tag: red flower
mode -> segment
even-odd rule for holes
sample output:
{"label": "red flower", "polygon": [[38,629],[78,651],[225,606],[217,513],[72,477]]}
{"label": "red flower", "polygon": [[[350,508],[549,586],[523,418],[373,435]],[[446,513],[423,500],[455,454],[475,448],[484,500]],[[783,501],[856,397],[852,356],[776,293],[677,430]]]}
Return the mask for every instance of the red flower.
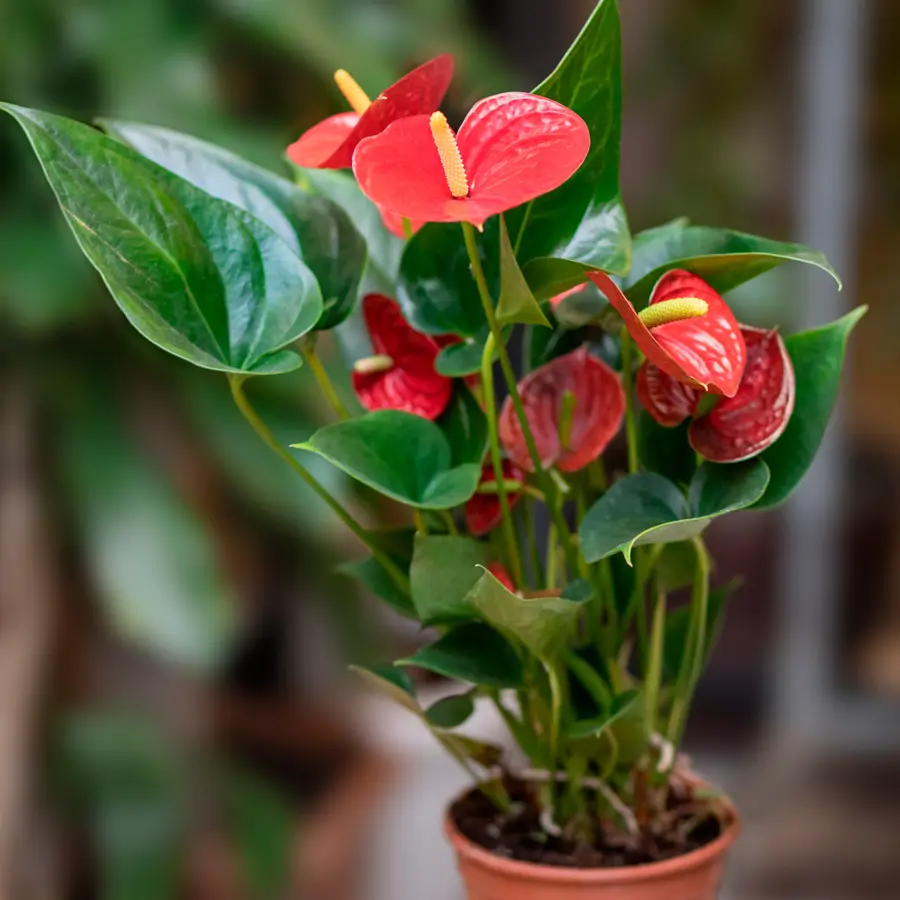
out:
{"label": "red flower", "polygon": [[555,309],[562,301],[569,297],[584,291],[587,286],[585,282],[560,293],[549,299],[549,304],[551,309]]}
{"label": "red flower", "polygon": [[[583,346],[569,354],[556,358],[525,377],[519,385],[519,391],[529,424],[544,466],[556,465],[560,470],[569,472],[581,469],[599,456],[620,427],[624,413],[625,403],[624,393],[616,373]],[[500,438],[509,456],[516,464],[529,471],[534,468],[511,400],[507,397],[502,410],[499,423]]]}
{"label": "red flower", "polygon": [[453,58],[449,55],[442,55],[414,69],[380,94],[374,101],[370,100],[352,78],[343,69],[335,73],[335,80],[355,111],[331,116],[308,130],[287,149],[288,157],[297,165],[308,168],[349,168],[352,164],[353,153],[360,141],[382,131],[393,122],[406,117],[432,113],[439,108],[451,81],[453,72]]}
{"label": "red flower", "polygon": [[440,416],[449,403],[453,389],[453,381],[435,372],[434,364],[439,348],[433,339],[414,330],[403,317],[398,304],[386,296],[371,293],[363,299],[363,312],[375,355],[358,361],[354,366],[353,385],[361,404],[368,410],[394,409],[413,413],[432,420]]}
{"label": "red flower", "polygon": [[413,116],[396,121],[381,133],[360,143],[353,157],[353,168],[362,191],[375,203],[393,213],[415,221],[436,222],[467,221],[479,227],[489,218],[551,191],[567,180],[580,166],[587,154],[591,140],[586,124],[577,114],[552,100],[526,93],[505,93],[482,100],[473,107],[455,137],[442,113],[425,116]]}
{"label": "red flower", "polygon": [[[741,331],[747,347],[747,363],[740,386],[733,397],[722,399],[706,414],[692,422],[689,431],[689,443],[702,457],[715,462],[737,462],[754,456],[775,442],[785,429],[793,411],[795,396],[795,381],[793,367],[783,341],[777,332],[742,325]],[[665,426],[674,426],[695,413],[702,392],[680,384],[650,362],[645,362],[638,374],[638,391],[641,401],[652,417]]]}
{"label": "red flower", "polygon": [[517,592],[511,577],[502,563],[498,562],[493,562],[487,566],[487,570],[502,584],[512,593]]}
{"label": "red flower", "polygon": [[605,273],[593,272],[587,274],[622,316],[629,333],[648,359],[673,378],[685,384],[732,397],[738,389],[746,362],[746,348],[739,326],[730,309],[718,293],[699,277],[682,270],[674,270],[665,274],[654,288],[648,307],[639,314],[614,282]]}
{"label": "red flower", "polygon": [[[498,494],[475,493],[465,505],[466,524],[469,530],[474,536],[481,536],[491,531],[501,522],[502,513]],[[523,481],[525,476],[521,469],[509,460],[503,460],[502,465],[504,480]],[[483,465],[480,483],[496,481],[495,471],[491,462],[487,462]],[[507,497],[510,509],[518,502],[521,493],[507,491]]]}

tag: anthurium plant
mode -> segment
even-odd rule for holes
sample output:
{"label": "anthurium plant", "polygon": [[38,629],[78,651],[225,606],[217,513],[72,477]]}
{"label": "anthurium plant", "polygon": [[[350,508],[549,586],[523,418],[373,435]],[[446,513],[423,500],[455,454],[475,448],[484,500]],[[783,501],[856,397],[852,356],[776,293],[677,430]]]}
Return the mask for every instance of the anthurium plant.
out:
{"label": "anthurium plant", "polygon": [[[823,256],[803,246],[677,220],[632,236],[618,186],[621,92],[619,19],[615,0],[602,0],[558,67],[531,93],[510,92],[478,101],[455,132],[440,108],[452,76],[451,58],[432,59],[371,99],[344,70],[335,78],[351,109],[315,126],[287,149],[292,178],[265,171],[214,145],[154,126],[102,120],[99,130],[49,113],[4,105],[28,137],[74,236],[132,326],[159,348],[224,377],[249,424],[368,548],[369,555],[344,567],[397,611],[433,630],[433,639],[413,655],[360,673],[421,719],[503,815],[516,805],[497,750],[458,732],[479,700],[494,704],[533,769],[541,773],[533,793],[545,834],[590,843],[615,828],[633,838],[672,831],[673,792],[685,786],[678,750],[694,692],[717,634],[728,589],[713,590],[704,532],[713,520],[732,511],[773,507],[790,496],[813,460],[836,397],[847,339],[863,310],[812,331],[789,335],[737,322],[723,294],[788,261],[815,266],[834,275]],[[246,387],[306,364],[333,408],[334,420],[294,447],[283,446],[254,408]],[[384,531],[363,523],[310,474],[306,464],[317,454],[369,488],[410,508],[414,528]],[[358,408],[333,384],[317,353],[318,341],[354,314],[371,339],[371,353],[348,362]],[[455,696],[423,709],[408,675],[417,667],[463,684]]]}

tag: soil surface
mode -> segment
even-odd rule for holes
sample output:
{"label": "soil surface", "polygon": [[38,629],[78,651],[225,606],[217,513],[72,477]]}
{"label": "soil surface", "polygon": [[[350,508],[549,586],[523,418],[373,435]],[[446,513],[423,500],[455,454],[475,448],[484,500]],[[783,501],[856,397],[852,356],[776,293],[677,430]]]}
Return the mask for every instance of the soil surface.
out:
{"label": "soil surface", "polygon": [[476,788],[454,803],[449,812],[459,832],[474,843],[503,858],[543,865],[574,868],[609,868],[658,862],[688,853],[714,841],[722,832],[722,824],[707,804],[689,795],[680,796],[672,795],[665,814],[639,834],[633,835],[609,823],[598,824],[594,842],[547,834],[540,820],[540,810],[534,793],[525,782],[514,781],[506,783],[514,804],[509,812],[502,812]]}

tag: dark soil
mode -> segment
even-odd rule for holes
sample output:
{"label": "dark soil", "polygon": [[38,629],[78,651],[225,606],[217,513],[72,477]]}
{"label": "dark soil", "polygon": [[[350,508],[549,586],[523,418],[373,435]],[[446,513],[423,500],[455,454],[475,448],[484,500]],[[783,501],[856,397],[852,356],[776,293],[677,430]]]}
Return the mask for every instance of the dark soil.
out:
{"label": "dark soil", "polygon": [[547,834],[540,821],[540,809],[534,793],[526,783],[518,780],[506,783],[514,804],[509,812],[502,812],[476,788],[454,803],[449,812],[460,834],[499,857],[536,864],[572,868],[609,868],[658,862],[688,853],[714,841],[722,832],[722,824],[706,801],[701,801],[688,794],[681,796],[671,795],[666,811],[637,835],[632,835],[611,823],[598,824],[594,842]]}

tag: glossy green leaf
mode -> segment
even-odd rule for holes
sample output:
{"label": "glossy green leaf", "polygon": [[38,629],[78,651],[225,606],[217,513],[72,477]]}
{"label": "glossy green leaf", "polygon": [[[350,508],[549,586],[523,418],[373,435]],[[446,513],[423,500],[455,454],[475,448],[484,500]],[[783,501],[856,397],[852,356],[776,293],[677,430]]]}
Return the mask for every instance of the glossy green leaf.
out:
{"label": "glossy green leaf", "polygon": [[[617,273],[627,271],[631,239],[619,189],[619,169],[622,101],[621,90],[621,44],[619,14],[615,0],[600,0],[585,26],[554,72],[533,91],[571,108],[584,119],[591,131],[591,149],[583,165],[563,186],[508,215],[510,233],[519,261],[530,263],[542,257],[557,257],[543,266],[559,273],[543,285],[546,292],[537,295],[541,299],[565,289],[567,268],[571,278],[572,262]],[[524,273],[534,288],[527,266]]]}
{"label": "glossy green leaf", "polygon": [[248,213],[210,195],[155,164],[119,142],[77,122],[43,112],[5,105],[26,133],[82,250],[101,274],[120,308],[144,337],[169,352],[202,367],[221,371],[263,374],[287,371],[300,364],[295,353],[283,349],[314,327],[322,312],[322,297],[314,275],[288,244],[267,226]]}
{"label": "glossy green leaf", "polygon": [[451,729],[459,727],[467,721],[474,712],[474,702],[470,693],[456,695],[443,698],[430,706],[425,713],[428,720],[433,726],[442,729]]}
{"label": "glossy green leaf", "polygon": [[672,269],[685,269],[699,275],[720,293],[725,293],[754,278],[786,262],[794,261],[816,266],[831,275],[840,286],[841,281],[823,255],[800,244],[777,241],[725,229],[697,226],[678,227],[677,222],[656,229],[642,241],[636,251],[624,285],[627,296],[638,309],[645,306],[656,283],[665,272]]}
{"label": "glossy green leaf", "polygon": [[838,394],[848,338],[867,308],[861,306],[829,325],[790,336],[785,342],[794,367],[796,382],[795,407],[787,427],[781,437],[760,456],[772,472],[769,488],[756,506],[769,507],[784,501],[798,485],[811,465],[823,437]]}
{"label": "glossy green leaf", "polygon": [[485,328],[479,337],[467,337],[463,341],[443,347],[440,351],[435,362],[435,370],[442,375],[455,378],[475,374],[480,372],[485,343],[488,333]]}
{"label": "glossy green leaf", "polygon": [[457,466],[469,463],[481,464],[485,455],[488,437],[487,419],[483,410],[466,385],[459,383],[455,388],[450,404],[437,422],[446,436],[451,448],[452,465]]}
{"label": "glossy green leaf", "polygon": [[276,232],[303,260],[317,279],[323,299],[323,311],[316,329],[330,329],[346,319],[355,304],[366,258],[365,241],[342,208],[326,198],[308,194],[291,182],[212,144],[165,128],[114,120],[103,120],[101,124],[107,132],[120,139],[147,158],[193,184],[205,192],[242,208]]}
{"label": "glossy green leaf", "polygon": [[418,619],[415,607],[407,594],[403,592],[379,562],[370,556],[363,559],[341,564],[336,571],[360,582],[376,597],[385,602],[401,615],[407,618]]}
{"label": "glossy green leaf", "polygon": [[521,271],[509,238],[505,219],[501,214],[500,221],[499,252],[500,256],[500,293],[496,308],[497,320],[503,324],[526,324],[552,327],[534,297]]}
{"label": "glossy green leaf", "polygon": [[673,428],[664,427],[655,421],[645,409],[641,408],[638,415],[638,452],[640,461],[646,470],[663,476],[679,484],[688,484],[697,469],[697,457],[690,445],[688,438],[690,419]]}
{"label": "glossy green leaf", "polygon": [[396,662],[396,666],[416,666],[443,676],[486,687],[501,688],[517,688],[522,686],[524,676],[522,666],[516,651],[500,633],[484,623],[472,622],[453,628],[433,643],[422,648],[410,657]]}
{"label": "glossy green leaf", "polygon": [[637,545],[683,541],[702,532],[713,518],[751,506],[761,498],[769,481],[769,469],[760,459],[753,459],[742,463],[723,465],[704,463],[699,467],[690,484],[687,501],[677,486],[664,477],[651,473],[633,474],[619,480],[594,504],[584,517],[580,529],[581,549],[588,562],[594,562],[620,551],[630,564],[632,548]]}
{"label": "glossy green leaf", "polygon": [[306,192],[326,198],[341,207],[364,238],[367,247],[370,264],[375,266],[381,280],[387,285],[393,285],[397,278],[401,256],[406,242],[389,232],[383,223],[378,209],[361,191],[352,175],[348,172],[328,170],[304,169],[291,164],[299,187]]}
{"label": "glossy green leaf", "polygon": [[[426,225],[408,242],[401,261],[397,298],[407,319],[417,330],[431,334],[456,334],[462,337],[483,335],[486,320],[479,294],[470,269],[470,263],[461,228],[454,223],[434,223]],[[497,219],[491,219],[486,223],[484,233],[477,236],[482,264],[492,297],[497,297],[500,282]]]}
{"label": "glossy green leaf", "polygon": [[451,445],[438,425],[418,416],[397,410],[384,410],[370,413],[359,418],[330,425],[318,430],[308,441],[294,446],[320,455],[353,477],[385,495],[415,507],[429,509],[447,509],[462,504],[474,494],[482,467],[471,462],[453,467]]}
{"label": "glossy green leaf", "polygon": [[554,661],[564,649],[575,630],[578,618],[584,608],[583,603],[559,597],[523,598],[511,592],[488,571],[484,572],[468,596],[469,602],[483,619],[502,633],[516,640],[544,662]]}
{"label": "glossy green leaf", "polygon": [[449,535],[417,535],[410,573],[412,598],[419,618],[424,625],[445,624],[473,618],[475,614],[466,596],[482,575],[483,568],[493,559],[489,545],[469,538]]}
{"label": "glossy green leaf", "polygon": [[221,569],[220,552],[200,517],[191,510],[158,468],[137,449],[117,415],[115,398],[100,390],[84,401],[73,402],[59,444],[64,482],[77,529],[77,536],[97,598],[118,634],[168,659],[199,669],[212,669],[220,663],[235,637],[237,603]]}
{"label": "glossy green leaf", "polygon": [[422,711],[416,699],[415,687],[408,673],[401,669],[390,665],[368,666],[360,666],[356,665],[349,668],[360,676],[367,685],[417,715],[421,715]]}

